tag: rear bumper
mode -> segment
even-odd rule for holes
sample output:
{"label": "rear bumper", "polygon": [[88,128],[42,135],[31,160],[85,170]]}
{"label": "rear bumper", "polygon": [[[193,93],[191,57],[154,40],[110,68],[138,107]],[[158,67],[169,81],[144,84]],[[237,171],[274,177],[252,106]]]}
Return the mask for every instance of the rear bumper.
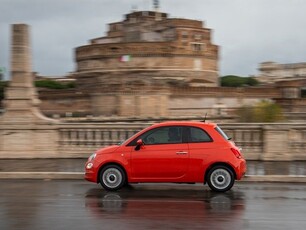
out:
{"label": "rear bumper", "polygon": [[241,158],[240,163],[236,171],[236,175],[237,179],[236,177],[237,180],[241,180],[244,176],[246,173],[247,167],[246,160],[242,159]]}

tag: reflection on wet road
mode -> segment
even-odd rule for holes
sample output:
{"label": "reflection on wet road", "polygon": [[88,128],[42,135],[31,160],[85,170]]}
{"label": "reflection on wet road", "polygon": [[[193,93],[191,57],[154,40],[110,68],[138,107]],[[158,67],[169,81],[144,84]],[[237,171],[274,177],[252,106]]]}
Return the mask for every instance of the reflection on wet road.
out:
{"label": "reflection on wet road", "polygon": [[198,185],[158,184],[133,185],[116,192],[106,192],[100,186],[82,181],[0,180],[0,230],[13,229],[118,229],[258,229],[305,229],[306,223],[305,217],[306,209],[306,185],[296,184],[237,183],[232,190],[224,194],[211,192],[206,186]]}
{"label": "reflection on wet road", "polygon": [[99,189],[95,189],[89,190],[86,196],[86,207],[98,218],[113,218],[115,215],[118,222],[126,222],[128,227],[132,228],[135,222],[146,228],[175,229],[188,229],[193,228],[200,229],[204,226],[208,227],[210,226],[214,229],[220,229],[226,226],[232,229],[239,229],[243,226],[243,222],[239,216],[243,213],[244,207],[243,194],[237,191],[224,194],[211,193],[210,191],[195,190],[195,191],[185,189],[181,190],[163,190],[154,188],[147,190],[139,189],[129,189],[123,192],[115,193],[109,193],[103,192]]}

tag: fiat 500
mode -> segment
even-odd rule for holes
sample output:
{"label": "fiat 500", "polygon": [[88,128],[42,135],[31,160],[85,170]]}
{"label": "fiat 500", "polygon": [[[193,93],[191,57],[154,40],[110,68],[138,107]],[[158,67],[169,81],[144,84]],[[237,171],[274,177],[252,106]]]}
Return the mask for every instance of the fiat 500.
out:
{"label": "fiat 500", "polygon": [[244,175],[246,171],[246,163],[239,149],[222,130],[219,126],[213,123],[195,122],[162,122],[164,123],[155,124],[139,132],[121,144],[103,148],[97,151],[89,157],[85,165],[85,179],[89,181],[101,184],[104,189],[111,191],[117,190],[129,183],[160,183],[164,182],[171,183],[203,183],[208,185],[213,191],[222,192],[230,190],[234,184],[235,180],[240,180]]}

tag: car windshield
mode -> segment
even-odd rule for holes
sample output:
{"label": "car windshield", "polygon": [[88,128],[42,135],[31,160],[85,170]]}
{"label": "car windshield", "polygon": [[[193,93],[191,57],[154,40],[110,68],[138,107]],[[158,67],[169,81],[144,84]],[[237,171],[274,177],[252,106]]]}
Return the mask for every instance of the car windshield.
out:
{"label": "car windshield", "polygon": [[232,138],[229,138],[221,128],[217,126],[215,129],[225,140],[229,140]]}

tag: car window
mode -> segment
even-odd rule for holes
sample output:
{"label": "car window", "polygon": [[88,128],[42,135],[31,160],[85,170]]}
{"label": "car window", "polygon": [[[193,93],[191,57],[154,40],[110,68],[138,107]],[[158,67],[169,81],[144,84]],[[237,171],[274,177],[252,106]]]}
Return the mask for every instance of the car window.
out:
{"label": "car window", "polygon": [[207,132],[199,128],[191,127],[190,128],[190,133],[189,131],[190,135],[189,142],[211,142],[213,141],[211,137],[206,133]]}
{"label": "car window", "polygon": [[226,140],[230,140],[232,138],[229,138],[223,130],[218,126],[214,129]]}
{"label": "car window", "polygon": [[170,126],[168,127],[162,127],[147,131],[147,132],[143,134],[139,137],[132,141],[129,145],[130,146],[136,145],[136,141],[141,138],[145,144],[148,145],[161,144],[165,144],[182,143],[182,132],[183,128],[178,126]]}

